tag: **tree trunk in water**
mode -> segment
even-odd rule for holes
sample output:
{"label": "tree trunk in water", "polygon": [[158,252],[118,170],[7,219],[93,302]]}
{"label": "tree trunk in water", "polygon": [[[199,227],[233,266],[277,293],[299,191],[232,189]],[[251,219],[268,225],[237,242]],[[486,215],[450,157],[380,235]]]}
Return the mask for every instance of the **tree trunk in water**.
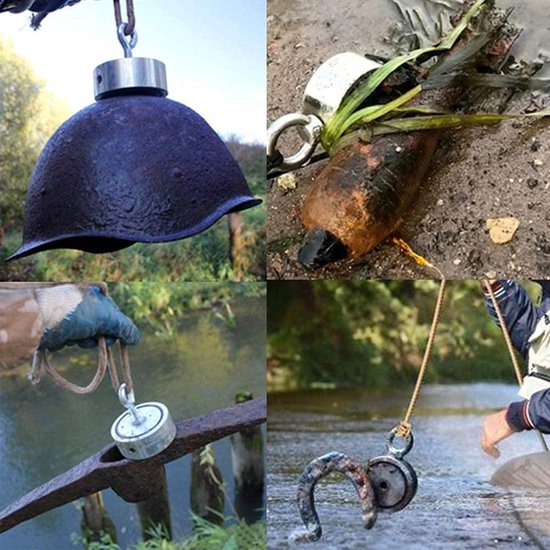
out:
{"label": "tree trunk in water", "polygon": [[159,478],[158,485],[160,489],[157,494],[144,501],[137,503],[137,507],[143,539],[148,540],[155,538],[150,532],[161,524],[163,534],[168,540],[172,540],[172,533],[169,501],[165,467],[161,466],[158,471]]}
{"label": "tree trunk in water", "polygon": [[[204,447],[193,452],[192,456],[191,471],[191,509],[194,514],[212,523],[223,526],[225,517],[224,494],[221,486],[223,482],[221,473],[217,467],[213,462],[214,458],[210,447],[206,448]],[[205,452],[209,452],[213,463],[204,462],[203,457]]]}
{"label": "tree trunk in water", "polygon": [[[231,445],[235,486],[235,508],[239,517],[250,523],[258,521],[262,516],[264,487],[265,479],[265,464],[263,435],[261,427],[251,427],[231,436]],[[239,392],[236,396],[235,403],[240,403],[254,398],[250,392]]]}
{"label": "tree trunk in water", "polygon": [[87,548],[90,543],[95,542],[100,542],[103,534],[108,534],[113,542],[117,542],[116,528],[113,522],[109,516],[105,508],[101,492],[82,498],[82,511],[81,530],[83,538],[84,547]]}
{"label": "tree trunk in water", "polygon": [[243,277],[243,259],[242,255],[243,249],[243,244],[242,227],[243,223],[241,214],[237,212],[228,214],[228,223],[230,242],[230,260],[234,273],[234,281],[242,281]]}

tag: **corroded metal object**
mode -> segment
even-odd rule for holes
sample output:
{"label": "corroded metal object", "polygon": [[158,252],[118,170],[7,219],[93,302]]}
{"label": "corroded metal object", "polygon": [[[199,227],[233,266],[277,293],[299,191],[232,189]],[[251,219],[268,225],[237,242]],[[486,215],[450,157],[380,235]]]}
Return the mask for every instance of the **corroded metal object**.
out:
{"label": "corroded metal object", "polygon": [[0,512],[0,534],[23,522],[64,504],[110,487],[122,498],[129,502],[138,502],[148,499],[157,492],[162,481],[161,469],[163,465],[179,458],[207,444],[247,428],[264,423],[266,419],[266,398],[258,398],[244,403],[179,422],[175,439],[169,447],[159,454],[147,460],[135,461],[125,459],[115,445],[111,445],[66,472],[35,489]]}
{"label": "corroded metal object", "polygon": [[73,248],[95,253],[116,251],[138,242],[165,242],[186,238],[205,230],[225,214],[254,206],[261,202],[252,196],[241,170],[223,142],[201,117],[189,108],[166,98],[138,95],[104,99],[80,111],[61,126],[42,151],[32,176],[27,196],[22,247],[9,259],[19,258],[44,250],[59,248]]}
{"label": "corroded metal object", "polygon": [[307,232],[298,257],[301,264],[308,269],[316,269],[328,263],[348,258],[354,260],[361,258],[397,229],[413,201],[417,196],[419,186],[425,175],[437,144],[438,133],[418,131],[381,137],[371,143],[357,141],[342,149],[336,154],[320,173],[305,199],[302,210],[302,222]]}
{"label": "corroded metal object", "polygon": [[378,506],[382,512],[396,512],[401,510],[407,506],[415,496],[418,485],[418,481],[416,473],[411,465],[406,461],[390,454],[374,458],[369,461],[367,471],[375,492]]}
{"label": "corroded metal object", "polygon": [[296,538],[311,541],[319,540],[322,534],[321,524],[315,506],[314,491],[318,481],[333,472],[340,472],[349,479],[356,489],[361,505],[363,522],[366,529],[372,528],[377,518],[378,510],[372,485],[364,466],[343,453],[332,452],[315,459],[308,464],[301,475],[299,481],[297,499],[299,512],[306,529],[304,533],[300,533]]}
{"label": "corroded metal object", "polygon": [[[415,496],[418,485],[418,480],[415,470],[403,457],[410,452],[414,444],[414,438],[411,430],[403,437],[397,435],[399,429],[395,428],[389,432],[386,440],[387,454],[370,460],[367,467],[367,471],[372,483],[376,496],[377,504],[381,512],[398,512],[407,506]],[[395,445],[396,437],[402,442],[402,446]]]}
{"label": "corroded metal object", "polygon": [[[331,159],[317,176],[303,202],[301,217],[306,234],[297,259],[306,269],[317,269],[331,263],[343,260],[358,261],[386,238],[397,230],[414,204],[436,148],[440,132],[436,129],[370,137],[363,139],[360,135],[348,141],[344,139],[330,151]],[[483,71],[495,71],[502,63],[520,32],[507,23],[509,12],[486,10],[470,27],[449,53],[440,55],[441,60],[472,50],[472,43],[481,36],[487,38],[486,45],[469,58],[466,67]],[[437,90],[424,90],[407,105],[437,104],[442,109],[450,110],[455,106],[467,88],[458,85]],[[404,82],[394,83],[389,76],[378,88],[375,104],[387,103],[394,98],[393,94],[405,83],[401,93],[414,87],[421,72],[419,67],[408,75],[403,72]],[[459,16],[463,14],[469,4],[467,3],[460,9]]]}
{"label": "corroded metal object", "polygon": [[127,42],[118,30],[127,57],[103,63],[94,71],[94,83],[97,102],[80,111],[63,124],[50,139],[41,153],[32,175],[27,194],[22,246],[9,260],[17,259],[40,251],[59,248],[73,248],[94,253],[113,252],[138,242],[157,243],[183,239],[204,231],[225,214],[249,208],[262,202],[253,197],[240,167],[216,132],[195,111],[168,98],[164,64],[154,59],[131,57],[134,36]]}

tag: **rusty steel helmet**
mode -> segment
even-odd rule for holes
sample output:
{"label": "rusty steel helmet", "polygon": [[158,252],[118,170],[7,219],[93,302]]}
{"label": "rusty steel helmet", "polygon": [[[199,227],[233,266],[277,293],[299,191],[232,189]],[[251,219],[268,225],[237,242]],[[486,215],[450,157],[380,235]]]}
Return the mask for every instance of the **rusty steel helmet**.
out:
{"label": "rusty steel helmet", "polygon": [[207,229],[223,215],[255,206],[262,201],[253,197],[239,166],[215,131],[193,110],[167,98],[165,64],[153,59],[127,57],[103,63],[94,72],[96,102],[74,115],[59,128],[43,149],[33,172],[27,193],[22,246],[8,260],[21,258],[40,251],[59,248],[72,248],[94,253],[112,252],[139,242],[154,243],[171,241],[189,237]]}

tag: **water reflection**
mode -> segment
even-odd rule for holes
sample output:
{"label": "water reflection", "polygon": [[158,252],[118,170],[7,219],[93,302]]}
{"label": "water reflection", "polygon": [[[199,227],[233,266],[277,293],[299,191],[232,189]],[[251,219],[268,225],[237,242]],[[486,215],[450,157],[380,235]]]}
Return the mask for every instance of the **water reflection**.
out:
{"label": "water reflection", "polygon": [[[166,404],[175,421],[231,405],[237,391],[247,389],[256,396],[265,395],[265,301],[261,299],[238,299],[233,306],[237,328],[231,329],[209,312],[192,312],[184,319],[176,334],[166,339],[145,332],[139,347],[130,350],[131,362],[137,401],[160,401]],[[110,443],[109,429],[113,421],[122,411],[112,387],[106,380],[94,394],[81,396],[60,390],[47,378],[34,388],[25,380],[0,377],[0,508],[4,507],[36,486],[67,469]],[[0,549],[7,550],[26,548],[53,550],[74,548],[70,540],[71,534],[78,531],[80,516],[75,504],[70,504],[23,524],[0,536]],[[190,460],[185,457],[167,466],[174,533],[177,538],[189,530],[189,482]],[[110,490],[105,495],[106,506],[118,529],[120,543],[124,547],[139,538],[139,523],[134,506],[123,502]],[[89,382],[97,363],[97,355],[79,350],[62,351],[54,356],[54,365],[72,381],[82,384]],[[223,440],[214,445],[217,459],[231,496],[233,488],[229,440]]]}

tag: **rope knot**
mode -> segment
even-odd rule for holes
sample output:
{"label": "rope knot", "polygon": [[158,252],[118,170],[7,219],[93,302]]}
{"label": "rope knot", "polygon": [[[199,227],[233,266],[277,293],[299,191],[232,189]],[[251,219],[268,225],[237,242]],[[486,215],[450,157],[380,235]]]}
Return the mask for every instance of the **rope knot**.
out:
{"label": "rope knot", "polygon": [[397,426],[395,429],[395,434],[399,437],[406,438],[410,435],[412,427],[412,423],[405,421],[401,421]]}

